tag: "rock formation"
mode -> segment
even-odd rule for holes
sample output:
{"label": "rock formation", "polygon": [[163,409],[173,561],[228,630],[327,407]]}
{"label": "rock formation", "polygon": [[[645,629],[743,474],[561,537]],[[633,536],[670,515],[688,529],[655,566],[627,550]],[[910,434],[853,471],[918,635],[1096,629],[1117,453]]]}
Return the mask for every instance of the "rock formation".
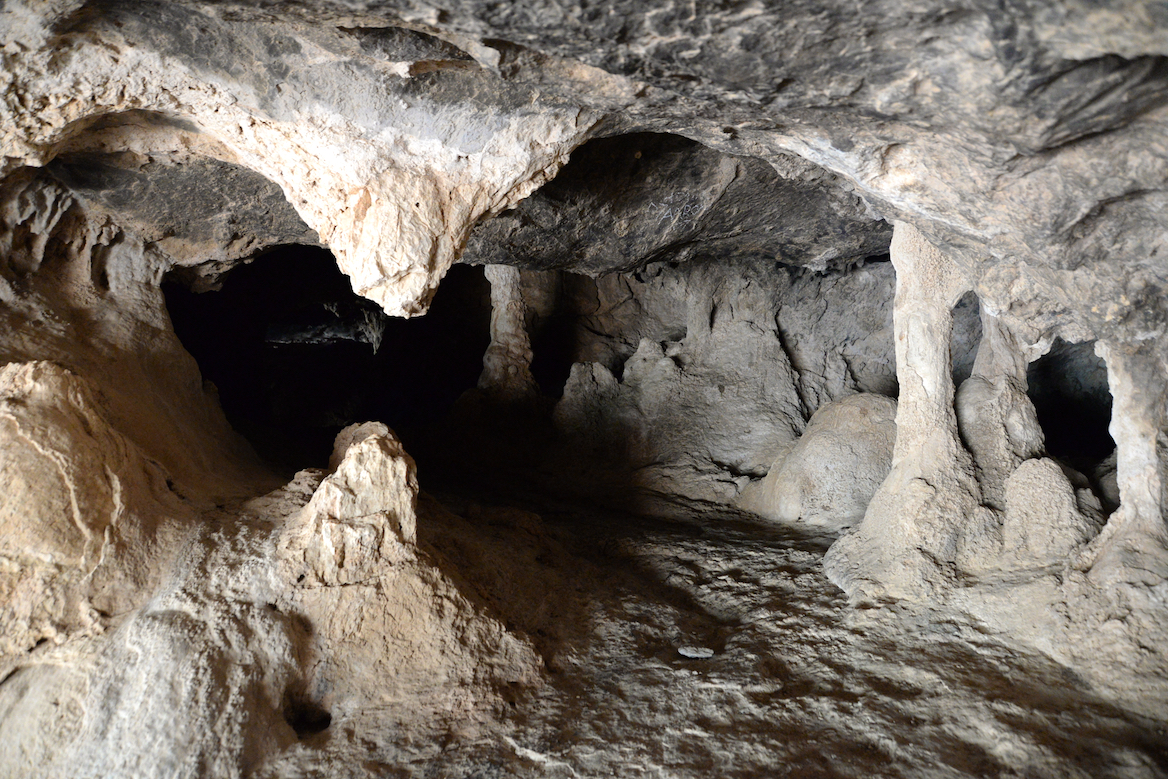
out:
{"label": "rock formation", "polygon": [[1165,776],[1168,708],[1168,537],[1164,443],[1168,421],[1168,14],[1157,3],[867,3],[479,2],[174,3],[10,0],[0,12],[0,776],[600,775],[642,764],[646,774],[699,776],[791,772],[870,775]]}
{"label": "rock formation", "polygon": [[745,489],[739,501],[744,508],[783,523],[805,523],[838,531],[854,526],[862,519],[877,490],[889,474],[896,435],[896,401],[876,394],[858,393],[821,407],[815,412],[797,443],[773,462],[764,480],[753,489]]}

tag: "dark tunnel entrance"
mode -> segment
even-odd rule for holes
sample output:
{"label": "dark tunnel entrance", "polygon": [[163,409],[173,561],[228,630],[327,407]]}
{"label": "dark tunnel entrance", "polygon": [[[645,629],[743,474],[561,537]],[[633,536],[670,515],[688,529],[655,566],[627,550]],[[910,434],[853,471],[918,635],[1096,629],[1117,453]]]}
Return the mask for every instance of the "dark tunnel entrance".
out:
{"label": "dark tunnel entrance", "polygon": [[1045,436],[1047,452],[1088,476],[1115,450],[1115,444],[1108,431],[1111,415],[1112,398],[1109,389],[1105,362],[1094,353],[1094,342],[1069,343],[1057,338],[1049,352],[1029,366],[1027,377],[1029,393]]}
{"label": "dark tunnel entrance", "polygon": [[227,274],[219,291],[196,293],[174,276],[162,285],[177,337],[199,363],[204,379],[215,383],[226,417],[266,461],[283,468],[324,467],[336,433],[352,422],[379,420],[389,425],[407,443],[444,417],[462,393],[476,385],[489,339],[490,289],[481,268],[456,265],[447,273],[427,315],[409,320],[386,317],[377,305],[356,295],[328,250],[295,244],[272,250]]}

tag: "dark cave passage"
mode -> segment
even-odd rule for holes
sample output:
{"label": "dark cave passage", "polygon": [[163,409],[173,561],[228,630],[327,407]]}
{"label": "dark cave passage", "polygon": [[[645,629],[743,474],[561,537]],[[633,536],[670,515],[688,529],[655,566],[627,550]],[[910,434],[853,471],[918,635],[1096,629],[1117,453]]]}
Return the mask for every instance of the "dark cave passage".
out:
{"label": "dark cave passage", "polygon": [[1108,387],[1106,365],[1094,352],[1094,342],[1069,343],[1057,338],[1049,352],[1031,364],[1027,374],[1029,393],[1045,435],[1046,447],[1049,453],[1088,475],[1116,448],[1108,430],[1111,414],[1112,398]]}
{"label": "dark cave passage", "polygon": [[356,295],[328,250],[294,244],[269,251],[249,264],[230,271],[218,292],[194,293],[175,278],[162,287],[177,336],[199,364],[205,380],[215,383],[227,419],[269,463],[292,469],[326,464],[336,433],[352,422],[383,420],[406,442],[445,416],[462,393],[476,385],[489,337],[490,291],[481,268],[457,265],[449,271],[427,315],[409,320],[386,317],[375,304]]}

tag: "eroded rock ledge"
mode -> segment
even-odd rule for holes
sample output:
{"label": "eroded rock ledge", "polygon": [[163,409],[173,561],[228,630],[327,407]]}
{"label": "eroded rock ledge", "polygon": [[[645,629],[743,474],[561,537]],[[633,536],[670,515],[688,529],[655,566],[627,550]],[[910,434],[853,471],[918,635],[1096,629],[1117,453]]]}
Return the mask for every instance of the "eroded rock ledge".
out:
{"label": "eroded rock ledge", "polygon": [[[778,526],[832,534],[821,566],[854,607],[947,609],[1071,671],[1078,687],[1154,724],[1168,721],[1168,543],[1164,475],[1168,365],[1168,17],[1154,4],[861,4],[496,4],[62,3],[7,2],[0,10],[0,721],[6,740],[0,775],[283,775],[332,770],[334,756],[393,751],[367,738],[501,744],[542,771],[579,774],[589,761],[559,763],[512,740],[517,702],[584,662],[563,647],[570,639],[612,647],[628,626],[578,592],[522,607],[534,587],[573,588],[563,570],[583,571],[533,513],[468,504],[457,517],[420,491],[415,455],[463,502],[468,492],[591,502],[736,532],[743,517],[760,539]],[[213,296],[241,266],[287,244],[327,247],[360,301],[317,300],[327,324],[300,319],[230,337],[329,348],[344,340],[376,354],[394,334],[386,318],[425,314],[453,266],[479,279],[450,310],[491,309],[481,373],[443,418],[391,429],[370,410],[383,371],[327,409],[334,456],[281,474],[227,423],[217,388],[174,331],[163,282]],[[1081,425],[1067,398],[1111,406],[1108,430],[1084,431],[1115,451],[1071,451]],[[733,613],[685,658],[709,659],[733,644],[724,626],[748,627],[752,605]],[[666,552],[614,540],[599,548],[680,577]],[[1164,775],[1150,747],[1140,775]]]}

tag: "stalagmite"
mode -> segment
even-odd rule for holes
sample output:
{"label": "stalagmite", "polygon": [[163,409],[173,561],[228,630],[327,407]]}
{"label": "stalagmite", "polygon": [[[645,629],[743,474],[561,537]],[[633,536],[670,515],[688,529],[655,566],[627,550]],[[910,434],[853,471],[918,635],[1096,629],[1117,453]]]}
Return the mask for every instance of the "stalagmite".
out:
{"label": "stalagmite", "polygon": [[1033,404],[1027,394],[1027,366],[1033,353],[1049,348],[1049,342],[1028,345],[1019,333],[982,306],[982,337],[971,376],[959,387],[955,402],[961,436],[975,463],[984,505],[993,510],[1001,526],[1001,557],[995,564],[991,547],[983,550],[978,567],[998,567],[1009,570],[1067,564],[1072,554],[1096,534],[1101,515],[1101,506],[1084,476],[1044,456],[1044,436]]}
{"label": "stalagmite", "polygon": [[975,461],[984,504],[999,510],[1004,508],[1005,481],[1023,461],[1042,454],[1044,438],[1033,405],[1026,393],[1026,371],[1028,363],[1024,346],[1013,330],[983,307],[981,312],[982,338],[971,375],[957,390],[955,405],[961,438]]}
{"label": "stalagmite", "polygon": [[873,495],[888,474],[896,432],[896,401],[879,395],[860,393],[821,407],[812,418],[803,434],[793,448],[776,459],[765,479],[755,489],[744,493],[738,505],[760,515],[784,523],[799,523],[839,530],[853,526],[862,520]]}

